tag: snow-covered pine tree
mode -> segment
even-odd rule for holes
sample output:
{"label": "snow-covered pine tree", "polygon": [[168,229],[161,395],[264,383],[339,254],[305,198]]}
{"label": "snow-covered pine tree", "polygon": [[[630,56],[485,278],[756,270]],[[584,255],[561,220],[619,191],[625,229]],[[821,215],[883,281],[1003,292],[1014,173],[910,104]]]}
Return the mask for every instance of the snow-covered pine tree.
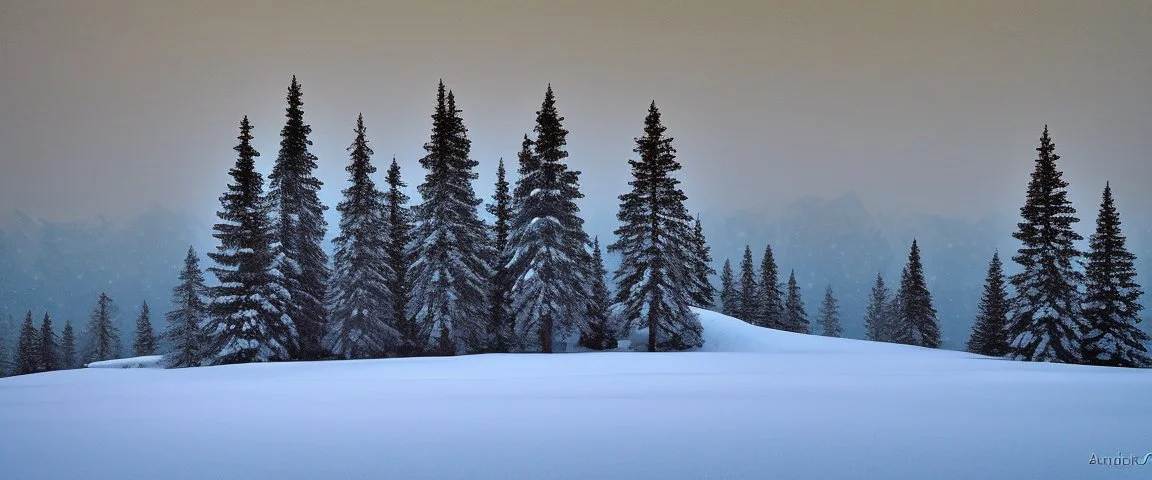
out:
{"label": "snow-covered pine tree", "polygon": [[350,186],[342,191],[343,199],[336,208],[340,215],[339,234],[333,241],[335,246],[334,265],[328,289],[328,329],[323,346],[337,357],[349,359],[380,357],[398,348],[400,337],[393,314],[393,303],[387,281],[392,275],[387,255],[389,229],[384,197],[370,177],[377,169],[371,162],[372,150],[369,146],[362,114],[357,118],[354,141],[347,149],[351,154],[351,160],[346,170],[350,175]]}
{"label": "snow-covered pine tree", "polygon": [[84,356],[85,363],[115,359],[120,358],[122,354],[122,345],[119,331],[116,327],[112,317],[117,313],[113,300],[104,293],[101,293],[97,303],[92,312],[86,334],[86,346]]}
{"label": "snow-covered pine tree", "polygon": [[788,330],[783,321],[784,314],[783,295],[778,277],[778,269],[770,244],[765,249],[760,268],[760,277],[757,290],[756,313],[757,317],[756,324],[775,329]]}
{"label": "snow-covered pine tree", "polygon": [[49,314],[45,313],[43,317],[38,337],[39,345],[39,349],[40,371],[53,371],[59,369],[58,358],[59,352],[56,335],[52,325],[52,322]]}
{"label": "snow-covered pine tree", "polygon": [[888,317],[888,305],[890,301],[890,293],[884,282],[882,275],[877,273],[876,280],[872,288],[864,319],[865,335],[865,339],[873,341],[888,342],[893,341],[886,334],[889,329],[886,321]]}
{"label": "snow-covered pine tree", "polygon": [[978,311],[967,346],[967,352],[997,357],[1002,357],[1008,353],[1008,337],[1007,326],[1008,300],[1005,280],[999,255],[996,251],[990,262]]}
{"label": "snow-covered pine tree", "polygon": [[887,341],[893,343],[910,344],[912,340],[909,340],[912,330],[904,328],[907,324],[903,320],[904,311],[903,302],[900,292],[899,286],[898,286],[885,306],[884,327],[883,337],[887,338]]}
{"label": "snow-covered pine tree", "polygon": [[939,348],[941,342],[937,313],[932,304],[931,294],[927,288],[917,241],[913,239],[907,263],[903,271],[898,297],[900,311],[897,342],[931,348]]}
{"label": "snow-covered pine tree", "polygon": [[1028,188],[1027,200],[1021,210],[1022,221],[1013,236],[1023,244],[1013,259],[1022,269],[1010,278],[1015,291],[1010,303],[1012,310],[1009,316],[1010,358],[1019,360],[1070,363],[1080,363],[1083,338],[1088,329],[1080,311],[1081,295],[1079,287],[1085,276],[1074,268],[1081,254],[1073,244],[1083,238],[1071,228],[1079,220],[1065,190],[1068,186],[1055,162],[1060,158],[1055,151],[1046,125],[1038,149],[1038,155]]}
{"label": "snow-covered pine tree", "polygon": [[144,302],[136,322],[136,327],[133,346],[134,356],[141,356],[154,355],[156,352],[157,342],[151,322],[150,317],[150,310],[147,302]]}
{"label": "snow-covered pine tree", "polygon": [[1143,292],[1140,285],[1136,282],[1135,257],[1126,247],[1126,239],[1121,230],[1121,221],[1114,202],[1110,185],[1106,184],[1096,224],[1096,231],[1090,238],[1090,250],[1087,255],[1086,284],[1083,312],[1089,326],[1088,332],[1084,339],[1084,361],[1091,364],[1120,367],[1149,367],[1152,363],[1148,350],[1149,336],[1136,325],[1140,322],[1139,312],[1144,308],[1138,301]]}
{"label": "snow-covered pine tree", "polygon": [[409,197],[403,192],[407,185],[403,182],[399,165],[394,157],[387,173],[386,181],[389,188],[384,195],[387,214],[387,256],[388,268],[387,289],[392,300],[391,313],[399,338],[395,354],[401,356],[412,356],[422,353],[427,345],[428,335],[408,312],[411,293],[408,273],[412,263],[409,249],[412,227],[412,214],[408,206]]}
{"label": "snow-covered pine tree", "polygon": [[784,305],[784,325],[786,330],[791,332],[809,334],[809,320],[806,312],[799,285],[792,270],[787,285],[786,299]]}
{"label": "snow-covered pine tree", "polygon": [[39,334],[33,323],[32,312],[28,311],[19,335],[15,358],[14,375],[21,375],[35,373],[39,371],[42,363],[40,358],[41,346],[38,338]]}
{"label": "snow-covered pine tree", "polygon": [[489,343],[487,328],[489,315],[492,269],[491,264],[495,259],[495,251],[487,237],[487,227],[478,216],[477,207],[482,203],[471,186],[477,175],[473,170],[479,163],[469,157],[470,141],[451,92],[445,93],[444,84],[440,81],[430,141],[423,146],[428,153],[420,162],[427,171],[424,183],[417,188],[424,202],[414,208],[415,224],[412,235],[416,240],[412,253],[414,260],[410,272],[412,292],[410,311],[422,328],[433,335],[436,353],[448,355],[480,351]]}
{"label": "snow-covered pine tree", "polygon": [[295,326],[297,338],[292,353],[293,358],[307,360],[327,356],[321,344],[326,328],[326,288],[330,274],[327,256],[322,246],[327,225],[322,213],[328,208],[321,204],[318,195],[323,183],[312,174],[317,167],[317,158],[309,151],[311,127],[304,123],[301,86],[294,75],[287,96],[286,123],[282,129],[279,154],[269,177],[270,185],[268,197],[271,202],[277,253],[276,270],[280,272],[278,279],[288,294],[284,310]]}
{"label": "snow-covered pine tree", "polygon": [[712,260],[709,246],[703,231],[702,224],[699,216],[696,216],[692,235],[694,250],[691,260],[694,277],[694,283],[692,291],[692,305],[702,309],[714,309],[716,293],[710,279],[716,272],[711,265]]}
{"label": "snow-covered pine tree", "polygon": [[617,216],[622,225],[615,231],[618,240],[607,249],[621,254],[621,264],[615,275],[618,288],[613,309],[626,330],[636,327],[648,330],[648,350],[694,348],[704,345],[702,327],[697,316],[689,307],[690,299],[691,272],[685,266],[690,264],[691,248],[690,217],[684,205],[687,196],[678,188],[679,181],[672,174],[682,167],[676,160],[671,137],[664,136],[666,129],[661,123],[659,111],[653,101],[646,118],[644,136],[636,139],[635,153],[639,154],[640,160],[629,160],[633,178],[629,183],[633,191],[620,196],[621,206]]}
{"label": "snow-covered pine tree", "polygon": [[737,307],[735,317],[748,323],[761,326],[766,326],[758,323],[757,308],[758,293],[760,289],[757,285],[752,253],[750,247],[746,244],[740,267],[740,276],[736,287]]}
{"label": "snow-covered pine tree", "polygon": [[167,329],[163,335],[170,342],[172,350],[165,359],[167,366],[171,368],[198,366],[203,359],[206,339],[205,327],[208,320],[207,289],[196,251],[190,246],[184,261],[184,265],[179,276],[179,283],[172,291],[172,310],[166,313]]}
{"label": "snow-covered pine tree", "polygon": [[222,209],[216,214],[221,221],[213,226],[213,236],[219,240],[218,251],[207,254],[217,265],[208,269],[219,281],[219,285],[211,288],[210,319],[204,330],[205,338],[203,363],[211,365],[287,360],[295,349],[296,326],[283,309],[289,294],[284,288],[274,267],[276,256],[273,249],[274,231],[269,214],[271,205],[263,193],[263,178],[255,169],[254,158],[260,155],[252,146],[251,124],[245,116],[240,127],[237,162],[229,172],[233,180],[220,198]]}
{"label": "snow-covered pine tree", "polygon": [[596,350],[607,350],[617,348],[618,342],[619,328],[612,322],[613,318],[610,314],[611,304],[611,297],[606,283],[607,271],[604,265],[601,248],[597,237],[593,239],[591,260],[592,264],[590,269],[593,273],[591,293],[591,298],[587,314],[587,321],[582,324],[581,328],[579,344],[584,347]]}
{"label": "snow-covered pine tree", "polygon": [[839,308],[838,303],[834,296],[832,287],[830,285],[826,287],[826,291],[819,310],[818,321],[822,330],[821,335],[831,337],[842,337],[842,329],[839,318]]}
{"label": "snow-covered pine tree", "polygon": [[60,347],[59,364],[59,368],[64,369],[72,369],[77,367],[76,362],[76,343],[74,330],[70,321],[66,321],[63,329]]}
{"label": "snow-covered pine tree", "polygon": [[512,218],[512,198],[507,180],[503,159],[498,162],[497,175],[492,203],[486,206],[487,210],[494,218],[492,235],[498,261],[494,262],[493,269],[490,322],[488,329],[492,336],[492,342],[487,351],[494,352],[510,352],[514,343],[514,324],[511,312],[511,294],[513,281],[506,266],[512,252],[509,246],[510,229]]}
{"label": "snow-covered pine tree", "polygon": [[738,306],[738,294],[736,287],[730,260],[726,259],[721,271],[721,289],[720,293],[721,305],[721,313],[728,316],[733,317],[737,316]]}
{"label": "snow-covered pine tree", "polygon": [[524,172],[517,181],[519,191],[528,191],[514,206],[509,237],[511,252],[506,266],[514,281],[511,293],[512,310],[516,318],[516,334],[525,350],[552,353],[554,340],[569,337],[585,323],[584,314],[589,303],[591,282],[585,246],[589,244],[576,201],[584,196],[579,190],[579,171],[567,168],[568,153],[565,149],[567,132],[555,107],[555,97],[549,84],[534,129],[537,135],[533,145],[534,169]]}

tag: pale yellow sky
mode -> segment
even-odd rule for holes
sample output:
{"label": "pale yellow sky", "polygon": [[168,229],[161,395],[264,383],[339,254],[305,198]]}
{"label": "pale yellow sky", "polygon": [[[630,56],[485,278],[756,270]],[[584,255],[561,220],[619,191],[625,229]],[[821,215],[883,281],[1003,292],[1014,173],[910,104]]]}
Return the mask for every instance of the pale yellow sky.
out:
{"label": "pale yellow sky", "polygon": [[482,170],[478,191],[488,195],[497,158],[515,159],[522,133],[530,130],[545,87],[551,81],[568,128],[572,164],[585,172],[585,213],[594,230],[610,231],[619,196],[628,182],[627,160],[651,99],[658,101],[685,168],[682,177],[692,208],[712,215],[744,208],[771,211],[803,195],[833,196],[855,190],[873,210],[929,212],[973,218],[993,213],[1014,213],[1021,203],[1040,129],[1049,123],[1082,217],[1092,219],[1104,181],[1111,179],[1124,216],[1138,216],[1152,199],[1152,1],[901,1],[636,2],[456,1],[452,2],[64,1],[0,0],[0,209],[18,208],[40,216],[64,219],[143,208],[153,202],[192,212],[209,222],[233,161],[236,126],[242,114],[251,116],[264,170],[275,157],[287,83],[293,73],[299,76],[329,206],[338,200],[355,116],[362,111],[380,164],[396,154],[412,187],[424,178],[417,162],[428,134],[437,78],[455,90]]}

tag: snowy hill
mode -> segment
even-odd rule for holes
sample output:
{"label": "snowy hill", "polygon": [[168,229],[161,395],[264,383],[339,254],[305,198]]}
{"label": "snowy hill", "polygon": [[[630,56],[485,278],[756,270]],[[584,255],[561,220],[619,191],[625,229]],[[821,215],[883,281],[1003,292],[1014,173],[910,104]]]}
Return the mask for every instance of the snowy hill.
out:
{"label": "snowy hill", "polygon": [[699,352],[649,354],[616,352],[542,355],[482,355],[458,357],[244,365],[174,370],[144,369],[85,369],[0,379],[0,477],[15,479],[121,479],[125,478],[236,479],[717,479],[813,478],[842,479],[996,479],[1149,478],[1152,466],[1090,466],[1091,455],[1145,455],[1152,446],[1146,427],[1152,419],[1152,371],[1009,362],[956,352],[791,334],[754,327],[716,313],[703,312],[707,346]]}

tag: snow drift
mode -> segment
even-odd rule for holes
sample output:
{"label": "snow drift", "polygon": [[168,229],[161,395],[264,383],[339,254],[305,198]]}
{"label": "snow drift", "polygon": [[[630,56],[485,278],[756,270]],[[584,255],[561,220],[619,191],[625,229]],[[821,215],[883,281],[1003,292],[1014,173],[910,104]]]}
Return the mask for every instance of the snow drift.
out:
{"label": "snow drift", "polygon": [[150,356],[144,356],[94,362],[85,364],[85,368],[164,368],[162,355],[154,355]]}
{"label": "snow drift", "polygon": [[758,328],[718,314],[702,312],[706,346],[699,352],[669,353],[614,352],[542,355],[482,355],[461,357],[243,365],[172,370],[95,368],[0,379],[0,477],[18,479],[214,478],[231,479],[395,478],[400,479],[575,479],[596,478],[665,479],[864,478],[892,479],[1149,478],[1152,465],[1106,466],[1090,464],[1091,456],[1144,455],[1152,451],[1152,436],[1145,427],[1152,421],[1152,371],[1012,362],[962,353],[801,335]]}

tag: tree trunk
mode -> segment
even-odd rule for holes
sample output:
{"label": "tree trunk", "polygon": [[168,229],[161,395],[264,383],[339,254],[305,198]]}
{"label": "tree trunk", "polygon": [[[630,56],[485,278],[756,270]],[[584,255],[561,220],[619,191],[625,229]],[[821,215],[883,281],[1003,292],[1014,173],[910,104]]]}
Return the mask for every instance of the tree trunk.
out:
{"label": "tree trunk", "polygon": [[541,341],[542,353],[552,353],[553,347],[553,321],[550,314],[545,314],[542,320],[541,331]]}
{"label": "tree trunk", "polygon": [[657,331],[658,327],[656,313],[656,309],[651,307],[650,306],[648,313],[648,328],[649,332],[648,341],[648,352],[657,352]]}

